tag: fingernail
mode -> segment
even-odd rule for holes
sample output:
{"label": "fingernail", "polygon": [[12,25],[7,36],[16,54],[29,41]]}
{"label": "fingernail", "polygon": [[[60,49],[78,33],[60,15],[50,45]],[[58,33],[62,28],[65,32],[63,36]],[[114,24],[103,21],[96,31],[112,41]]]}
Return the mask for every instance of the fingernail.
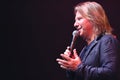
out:
{"label": "fingernail", "polygon": [[59,54],[62,56],[64,54]]}
{"label": "fingernail", "polygon": [[61,62],[59,62],[57,63],[61,65]]}

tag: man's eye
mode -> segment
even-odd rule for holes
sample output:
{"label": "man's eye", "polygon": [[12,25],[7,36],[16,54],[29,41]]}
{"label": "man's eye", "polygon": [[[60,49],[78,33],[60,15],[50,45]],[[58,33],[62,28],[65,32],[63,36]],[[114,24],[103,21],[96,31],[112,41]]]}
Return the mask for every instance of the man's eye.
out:
{"label": "man's eye", "polygon": [[78,18],[78,20],[81,20],[83,18]]}

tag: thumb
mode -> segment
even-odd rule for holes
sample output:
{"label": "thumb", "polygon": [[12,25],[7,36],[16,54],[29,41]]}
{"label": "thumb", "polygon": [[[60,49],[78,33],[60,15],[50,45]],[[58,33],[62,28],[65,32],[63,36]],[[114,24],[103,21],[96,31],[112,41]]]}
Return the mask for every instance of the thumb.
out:
{"label": "thumb", "polygon": [[79,56],[78,55],[76,49],[74,49],[73,52],[73,54],[75,58]]}

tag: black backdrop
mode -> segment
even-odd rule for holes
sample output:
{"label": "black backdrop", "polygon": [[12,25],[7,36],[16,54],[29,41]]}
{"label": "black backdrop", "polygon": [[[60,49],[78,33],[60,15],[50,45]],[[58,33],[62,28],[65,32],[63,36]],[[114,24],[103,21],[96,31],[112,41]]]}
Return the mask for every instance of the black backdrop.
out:
{"label": "black backdrop", "polygon": [[[65,70],[61,69],[57,63],[55,58],[59,57],[59,54],[63,52],[70,43],[72,38],[71,34],[74,29],[73,27],[74,19],[73,8],[78,2],[87,1],[85,0],[9,0],[7,4],[5,1],[5,5],[3,4],[1,13],[2,12],[4,12],[1,17],[2,19],[1,23],[3,27],[5,27],[6,36],[3,37],[6,39],[2,40],[6,42],[2,46],[5,47],[4,52],[1,54],[5,54],[3,58],[0,59],[4,62],[0,64],[4,67],[2,67],[2,74],[3,79],[1,80],[67,80],[65,73]],[[104,8],[111,24],[114,29],[114,33],[117,35],[119,40],[120,40],[119,34],[120,34],[119,29],[120,31],[120,21],[119,23],[120,15],[119,17],[120,11],[120,7],[119,0],[93,0],[99,2]],[[78,52],[82,47],[83,42],[81,40],[79,43],[79,47]]]}

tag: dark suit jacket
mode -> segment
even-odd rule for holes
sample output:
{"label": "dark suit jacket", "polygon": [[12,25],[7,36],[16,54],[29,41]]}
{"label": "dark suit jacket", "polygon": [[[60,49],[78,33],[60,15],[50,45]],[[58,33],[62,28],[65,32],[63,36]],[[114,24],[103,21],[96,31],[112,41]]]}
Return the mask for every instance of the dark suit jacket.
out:
{"label": "dark suit jacket", "polygon": [[111,35],[101,35],[90,44],[86,51],[85,52],[86,47],[86,45],[83,49],[80,54],[80,58],[82,59],[82,63],[79,65],[77,70],[75,71],[67,71],[67,76],[69,79],[70,80],[120,80],[116,77],[120,76],[119,74],[119,70],[118,69],[120,68],[119,65],[120,64],[119,61],[120,61],[119,58],[120,58],[119,54],[119,50],[120,46],[116,38],[115,38]]}

